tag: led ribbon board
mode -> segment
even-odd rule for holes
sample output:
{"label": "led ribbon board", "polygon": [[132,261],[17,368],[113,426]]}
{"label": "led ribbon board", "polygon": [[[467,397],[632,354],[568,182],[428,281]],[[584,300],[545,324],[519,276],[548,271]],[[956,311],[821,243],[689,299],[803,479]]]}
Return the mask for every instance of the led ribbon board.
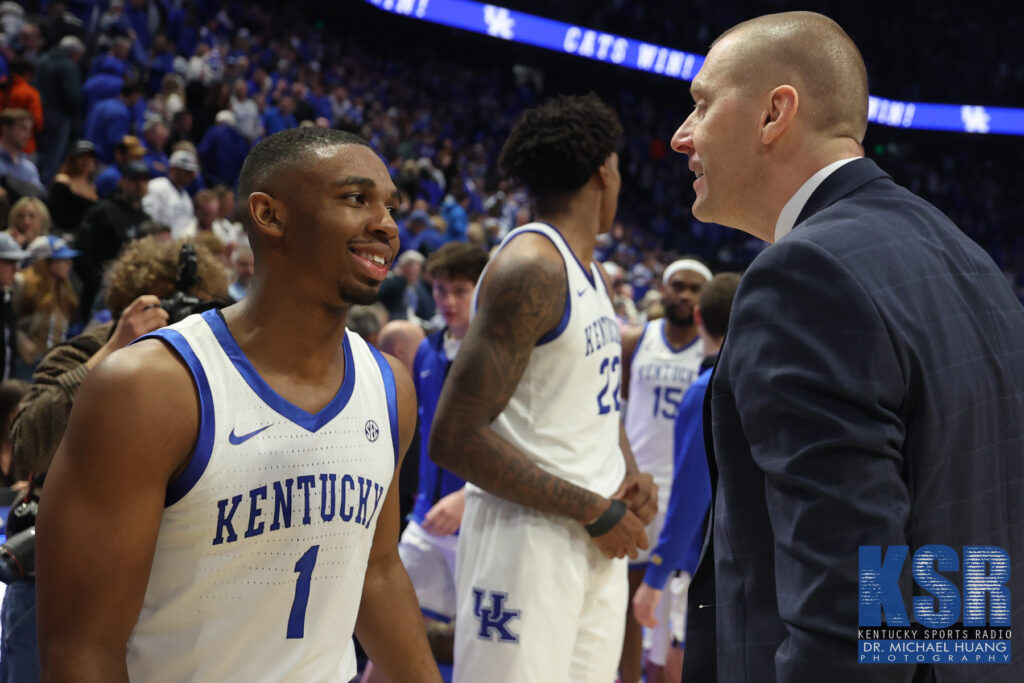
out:
{"label": "led ribbon board", "polygon": [[[377,8],[390,13],[474,32],[480,34],[686,81],[691,81],[703,65],[704,56],[599,31],[471,0],[364,0]],[[1024,109],[947,104],[906,102],[870,96],[868,122],[899,128],[991,134],[1024,135]]]}

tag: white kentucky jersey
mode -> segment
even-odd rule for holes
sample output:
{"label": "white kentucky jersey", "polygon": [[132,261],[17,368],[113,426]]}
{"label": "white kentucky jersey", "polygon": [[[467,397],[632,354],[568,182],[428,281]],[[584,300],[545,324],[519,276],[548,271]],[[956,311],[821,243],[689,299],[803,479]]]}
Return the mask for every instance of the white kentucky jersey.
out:
{"label": "white kentucky jersey", "polygon": [[[600,495],[609,496],[617,490],[625,475],[625,465],[619,443],[621,415],[621,335],[608,292],[596,264],[586,270],[557,229],[547,224],[531,223],[510,232],[499,246],[499,250],[523,233],[538,233],[548,238],[556,246],[564,261],[567,283],[564,313],[559,325],[537,341],[521,380],[504,410],[491,425],[492,429],[529,457],[544,470]],[[473,311],[478,305],[474,294]]]}
{"label": "white kentucky jersey", "polygon": [[200,423],[196,448],[184,472],[169,487],[143,607],[128,644],[127,663],[132,681],[349,681],[356,673],[352,636],[373,536],[397,460],[397,402],[394,377],[387,361],[354,333],[344,337],[345,373],[340,389],[327,406],[313,415],[278,395],[257,373],[232,336],[219,311],[209,311],[148,335],[164,340],[190,369],[199,397]]}
{"label": "white kentucky jersey", "polygon": [[669,342],[665,333],[665,318],[646,324],[631,359],[625,422],[626,433],[639,469],[652,475],[659,486],[659,509],[664,510],[667,505],[674,466],[674,424],[678,407],[686,391],[699,375],[704,353],[703,341],[699,336],[681,348],[674,348]]}

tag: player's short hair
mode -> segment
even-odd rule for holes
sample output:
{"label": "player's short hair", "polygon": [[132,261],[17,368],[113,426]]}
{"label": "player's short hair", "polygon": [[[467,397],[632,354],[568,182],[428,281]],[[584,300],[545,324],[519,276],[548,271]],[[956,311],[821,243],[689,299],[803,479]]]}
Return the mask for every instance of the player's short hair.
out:
{"label": "player's short hair", "polygon": [[513,129],[500,154],[499,165],[508,175],[525,184],[534,196],[546,196],[570,193],[580,189],[619,146],[623,132],[617,113],[592,93],[582,96],[557,96],[543,105],[525,111]]}
{"label": "player's short hair", "polygon": [[478,246],[465,242],[450,242],[445,244],[431,254],[427,259],[425,268],[427,273],[432,277],[441,277],[449,280],[464,279],[475,284],[479,278],[488,260],[488,254]]}
{"label": "player's short hair", "polygon": [[723,337],[727,331],[733,300],[741,278],[740,274],[733,272],[723,272],[716,275],[708,282],[702,288],[699,300],[700,312],[704,327],[711,336],[718,338]]}
{"label": "player's short hair", "polygon": [[257,191],[273,176],[288,168],[298,165],[320,150],[347,145],[361,145],[372,149],[369,143],[360,136],[341,130],[305,127],[287,129],[269,136],[260,142],[249,152],[240,171],[238,197],[244,202],[251,193]]}

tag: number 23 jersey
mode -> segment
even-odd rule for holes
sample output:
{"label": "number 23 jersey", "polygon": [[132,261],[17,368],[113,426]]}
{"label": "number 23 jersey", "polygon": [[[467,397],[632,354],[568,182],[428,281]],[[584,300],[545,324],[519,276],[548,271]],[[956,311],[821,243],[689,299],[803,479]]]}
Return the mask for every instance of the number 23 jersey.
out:
{"label": "number 23 jersey", "polygon": [[190,369],[199,397],[201,418],[196,449],[185,471],[169,487],[143,607],[128,645],[127,660],[131,680],[148,681],[350,680],[357,670],[351,642],[372,540],[397,460],[397,404],[391,367],[356,334],[345,334],[345,377],[335,398],[318,413],[308,413],[280,397],[254,370],[217,311],[209,311],[152,334],[172,347]]}

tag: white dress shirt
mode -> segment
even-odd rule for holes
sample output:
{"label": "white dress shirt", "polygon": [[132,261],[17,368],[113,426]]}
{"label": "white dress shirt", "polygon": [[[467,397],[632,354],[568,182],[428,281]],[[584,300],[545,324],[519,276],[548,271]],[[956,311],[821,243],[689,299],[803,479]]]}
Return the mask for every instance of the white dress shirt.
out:
{"label": "white dress shirt", "polygon": [[821,169],[809,178],[788,201],[783,208],[777,220],[774,236],[774,242],[777,242],[794,228],[797,219],[812,194],[827,177],[844,165],[860,157],[853,157],[836,161]]}

